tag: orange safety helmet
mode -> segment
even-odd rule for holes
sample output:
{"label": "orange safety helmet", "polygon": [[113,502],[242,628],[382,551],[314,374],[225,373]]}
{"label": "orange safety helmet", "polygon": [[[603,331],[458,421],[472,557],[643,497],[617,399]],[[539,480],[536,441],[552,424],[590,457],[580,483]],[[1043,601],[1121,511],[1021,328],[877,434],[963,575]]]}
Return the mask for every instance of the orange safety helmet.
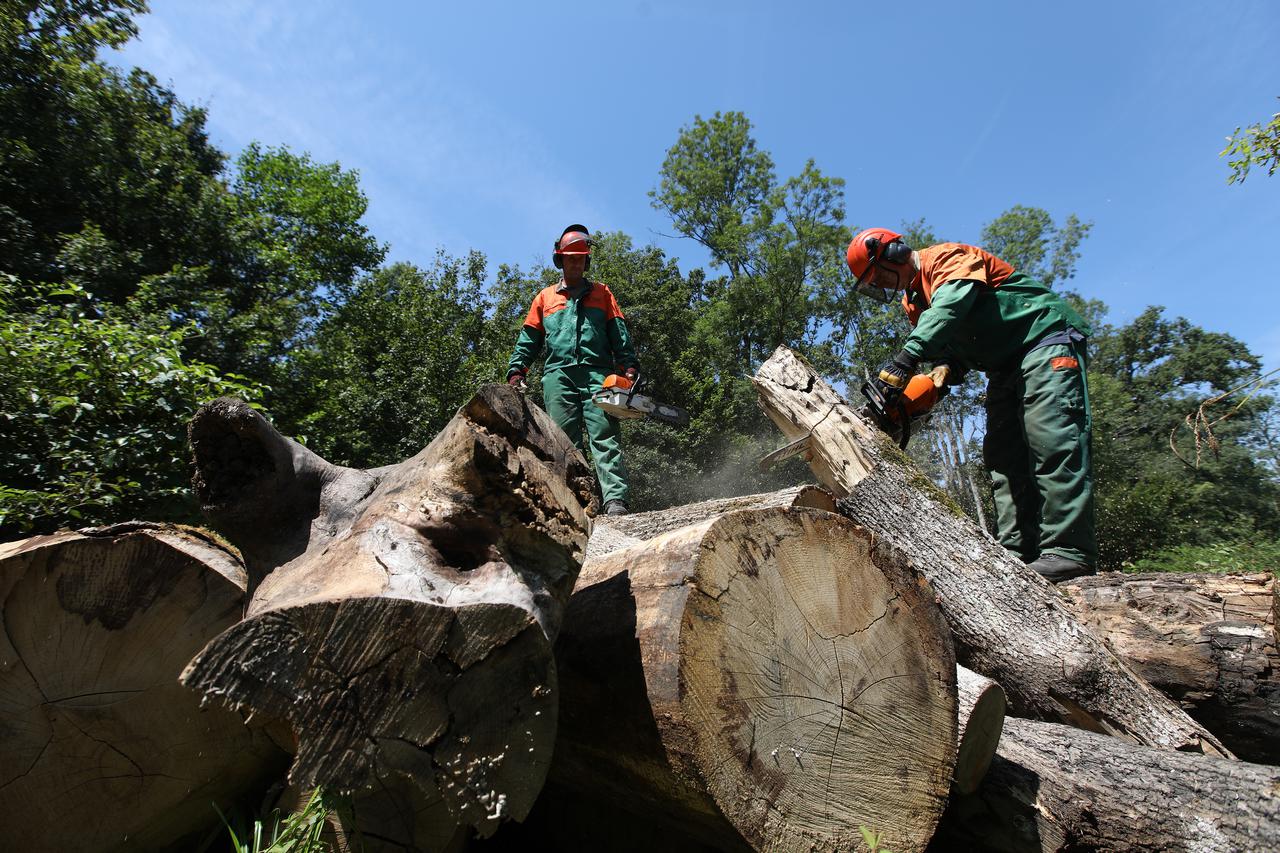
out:
{"label": "orange safety helmet", "polygon": [[573,224],[564,229],[561,236],[553,246],[553,264],[558,269],[563,268],[562,255],[587,255],[587,261],[586,269],[589,269],[591,240],[586,226],[579,224]]}
{"label": "orange safety helmet", "polygon": [[876,227],[865,229],[854,237],[847,250],[846,259],[850,271],[855,277],[855,292],[886,303],[892,300],[891,294],[873,285],[867,280],[873,268],[883,262],[901,264],[910,259],[911,248],[902,241],[902,235],[889,229]]}

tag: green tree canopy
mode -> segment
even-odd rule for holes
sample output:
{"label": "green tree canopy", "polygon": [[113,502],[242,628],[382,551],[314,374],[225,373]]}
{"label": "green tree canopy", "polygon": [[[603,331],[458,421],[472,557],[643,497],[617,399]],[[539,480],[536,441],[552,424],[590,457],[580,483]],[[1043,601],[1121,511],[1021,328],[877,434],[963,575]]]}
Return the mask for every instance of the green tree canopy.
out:
{"label": "green tree canopy", "polygon": [[1018,269],[1038,279],[1047,286],[1072,278],[1079,258],[1079,246],[1092,227],[1092,223],[1083,222],[1074,214],[1069,214],[1061,226],[1056,226],[1048,212],[1038,208],[1015,205],[984,227],[981,233],[980,246],[989,252],[1005,260]]}
{"label": "green tree canopy", "polygon": [[[1242,342],[1229,335],[1207,331],[1182,318],[1168,320],[1160,307],[1149,308],[1128,325],[1095,329],[1089,380],[1094,419],[1094,457],[1100,544],[1104,562],[1111,568],[1177,545],[1274,539],[1280,531],[1280,490],[1275,471],[1259,454],[1273,400],[1255,395],[1212,429],[1218,443],[1216,451],[1207,447],[1208,435],[1202,431],[1199,439],[1184,425],[1204,401],[1259,377],[1259,361]],[[1212,419],[1244,400],[1241,396],[1210,412]]]}
{"label": "green tree canopy", "polygon": [[347,299],[321,325],[312,348],[300,357],[299,369],[309,392],[310,409],[298,418],[298,428],[311,447],[334,463],[360,467],[375,467],[408,458],[423,448],[482,383],[501,378],[487,344],[487,301],[484,295],[485,259],[478,252],[458,259],[441,252],[428,270],[400,262],[358,280]]}
{"label": "green tree canopy", "polygon": [[811,160],[800,173],[779,184],[770,155],[757,147],[749,121],[743,113],[732,112],[707,119],[697,118],[680,133],[661,166],[659,186],[649,193],[655,208],[668,214],[678,232],[708,248],[713,268],[726,267],[729,278],[710,284],[716,317],[723,323],[724,338],[733,342],[734,373],[749,371],[781,344],[797,347],[829,367],[830,363],[817,343],[841,277],[839,256],[851,236],[844,223],[843,180],[824,175]]}
{"label": "green tree canopy", "polygon": [[113,310],[103,316],[89,309],[87,295],[79,286],[28,285],[27,298],[35,297],[40,307],[29,311],[19,307],[17,280],[0,276],[0,460],[0,537],[47,531],[68,523],[103,523],[131,518],[194,520],[197,511],[188,493],[189,469],[185,426],[199,404],[219,396],[233,395],[255,402],[261,389],[237,376],[221,376],[212,366],[184,359],[181,346],[188,331],[154,321],[142,324]]}
{"label": "green tree canopy", "polygon": [[1266,168],[1268,176],[1273,175],[1280,164],[1280,113],[1275,113],[1267,124],[1256,123],[1245,128],[1237,127],[1233,135],[1227,139],[1227,146],[1218,155],[1228,157],[1228,165],[1232,171],[1227,180],[1228,184],[1244,181],[1253,167]]}

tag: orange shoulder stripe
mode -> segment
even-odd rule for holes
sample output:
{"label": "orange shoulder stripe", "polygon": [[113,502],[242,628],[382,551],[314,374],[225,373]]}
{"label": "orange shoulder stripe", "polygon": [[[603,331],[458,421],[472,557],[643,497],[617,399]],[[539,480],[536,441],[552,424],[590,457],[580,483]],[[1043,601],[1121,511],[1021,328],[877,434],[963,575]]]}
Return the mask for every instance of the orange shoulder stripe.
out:
{"label": "orange shoulder stripe", "polygon": [[593,307],[603,311],[607,320],[618,318],[625,318],[612,293],[607,286],[599,282],[595,282],[584,301],[585,307]]}

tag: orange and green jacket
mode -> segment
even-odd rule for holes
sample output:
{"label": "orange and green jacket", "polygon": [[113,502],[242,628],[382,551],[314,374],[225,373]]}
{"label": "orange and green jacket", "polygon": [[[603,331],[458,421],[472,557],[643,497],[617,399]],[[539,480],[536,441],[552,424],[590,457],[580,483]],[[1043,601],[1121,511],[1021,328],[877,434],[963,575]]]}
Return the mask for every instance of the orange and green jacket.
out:
{"label": "orange and green jacket", "polygon": [[562,281],[557,285],[545,288],[536,296],[527,315],[509,363],[508,376],[517,371],[525,372],[539,354],[545,342],[547,352],[544,371],[582,365],[620,372],[638,364],[624,317],[612,293],[603,283],[587,281],[579,292],[571,295]]}
{"label": "orange and green jacket", "polygon": [[964,366],[987,370],[1005,368],[1046,336],[1072,328],[1087,336],[1091,331],[1087,323],[1063,298],[1029,275],[1019,272],[1005,261],[977,247],[956,243],[943,243],[919,250],[920,268],[903,295],[903,305],[914,328],[902,349],[923,361],[960,360]]}

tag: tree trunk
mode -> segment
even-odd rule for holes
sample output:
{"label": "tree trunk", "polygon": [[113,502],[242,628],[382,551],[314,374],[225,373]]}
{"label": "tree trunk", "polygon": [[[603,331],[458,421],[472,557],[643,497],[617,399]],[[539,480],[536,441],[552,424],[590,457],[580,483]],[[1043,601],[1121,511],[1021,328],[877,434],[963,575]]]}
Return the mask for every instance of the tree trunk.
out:
{"label": "tree trunk", "polygon": [[260,727],[248,728],[239,715],[218,708],[201,709],[199,697],[177,682],[183,666],[205,643],[238,620],[243,603],[244,572],[236,557],[212,540],[185,529],[134,522],[109,528],[37,537],[0,546],[0,813],[0,850],[154,850],[218,823],[214,802],[225,808],[232,799],[284,771],[288,758]]}
{"label": "tree trunk", "polygon": [[1165,573],[1134,575],[1111,573],[1059,585],[1066,605],[1098,637],[1148,681],[1181,704],[1193,718],[1220,737],[1227,747],[1244,760],[1280,765],[1280,652],[1277,648],[1276,620],[1277,594],[1274,578],[1267,574],[1239,575],[1198,575]]}
{"label": "tree trunk", "polygon": [[836,502],[834,496],[824,489],[809,484],[767,493],[711,500],[649,512],[620,516],[601,516],[595,519],[587,549],[587,560],[596,559],[614,551],[633,546],[667,532],[708,520],[735,511],[776,507],[805,507],[836,512]]}
{"label": "tree trunk", "polygon": [[[559,827],[558,849],[639,850],[661,837],[664,849],[836,850],[854,845],[860,824],[882,832],[893,851],[920,851],[932,832],[949,787],[956,751],[955,665],[945,627],[928,586],[905,568],[902,556],[836,514],[815,509],[776,507],[728,512],[588,560],[579,579],[556,650],[564,699],[551,781],[589,811],[608,809],[609,820],[572,840],[575,827]],[[651,520],[634,518],[626,523],[638,530]],[[685,518],[701,516],[699,509],[678,513]]]}
{"label": "tree trunk", "polygon": [[998,684],[959,665],[957,671],[959,733],[956,765],[952,789],[955,793],[968,794],[976,790],[987,772],[996,753],[1004,723],[1006,707],[1006,696]]}
{"label": "tree trunk", "polygon": [[1280,768],[1152,749],[1058,725],[1008,718],[997,757],[977,793],[956,798],[948,808],[930,851],[1007,851],[1011,853],[1110,851],[1194,851],[1198,853],[1269,853],[1280,848]]}
{"label": "tree trunk", "polygon": [[[223,400],[198,412],[190,429],[197,462],[196,486],[210,514],[233,541],[245,543],[260,570],[271,570],[254,593],[244,621],[209,645],[184,672],[183,682],[228,705],[287,720],[299,743],[290,781],[303,789],[321,785],[338,792],[373,787],[375,780],[401,773],[423,788],[427,801],[441,806],[441,838],[448,837],[455,822],[490,834],[502,818],[523,819],[541,788],[555,736],[558,695],[551,647],[586,546],[592,477],[584,459],[548,417],[507,386],[485,386],[422,452],[399,465],[369,473],[335,468],[279,434],[245,405]],[[273,540],[270,525],[284,525],[282,540]]]}
{"label": "tree trunk", "polygon": [[997,681],[1006,690],[1013,710],[1024,715],[1058,720],[1100,732],[1122,735],[1152,746],[1230,756],[1221,743],[1168,699],[1139,679],[1061,605],[1057,591],[976,527],[940,490],[920,474],[890,440],[863,418],[791,351],[781,346],[756,374],[755,384],[767,414],[790,441],[811,433],[810,465],[820,483],[839,496],[841,511],[877,536],[908,553],[913,565],[933,583],[955,635],[958,656],[964,665]]}

